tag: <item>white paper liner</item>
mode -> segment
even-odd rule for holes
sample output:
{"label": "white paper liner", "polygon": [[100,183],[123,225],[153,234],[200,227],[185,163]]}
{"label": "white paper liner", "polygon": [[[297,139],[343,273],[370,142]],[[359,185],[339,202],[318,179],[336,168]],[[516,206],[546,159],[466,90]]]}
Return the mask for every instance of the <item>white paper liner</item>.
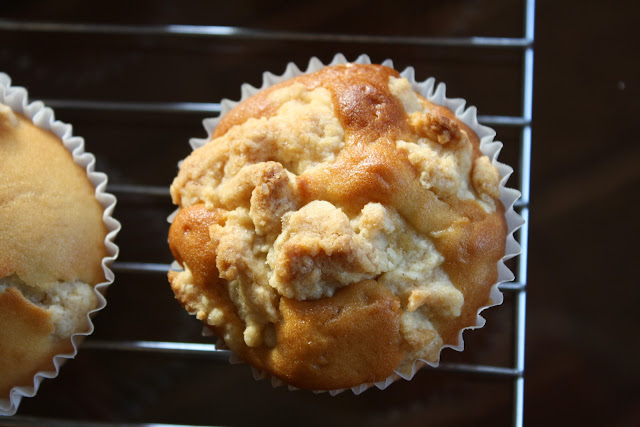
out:
{"label": "white paper liner", "polygon": [[34,376],[33,386],[21,386],[15,387],[10,390],[9,398],[0,398],[0,416],[10,416],[15,414],[23,397],[31,397],[35,396],[43,379],[56,377],[63,363],[67,360],[75,357],[80,344],[85,337],[93,333],[94,327],[91,317],[106,306],[106,300],[104,295],[108,286],[114,281],[114,275],[110,267],[118,255],[119,250],[114,240],[121,227],[120,223],[112,217],[116,202],[115,196],[106,192],[107,176],[103,173],[95,171],[95,156],[84,149],[84,138],[73,135],[73,130],[71,125],[55,120],[54,112],[41,101],[29,102],[28,93],[25,88],[11,85],[11,79],[7,74],[0,72],[0,103],[8,106],[15,112],[20,113],[31,120],[36,126],[52,132],[60,138],[76,163],[85,169],[89,180],[95,188],[95,197],[103,207],[103,221],[107,229],[105,244],[107,254],[101,262],[106,280],[96,285],[94,291],[98,299],[98,306],[86,314],[89,327],[87,332],[75,333],[71,337],[74,352],[53,356],[54,370],[37,372]]}
{"label": "white paper liner", "polygon": [[[442,83],[437,84],[434,77],[421,82],[415,81],[415,71],[412,66],[399,73],[412,84],[413,88],[431,102],[448,108],[463,122],[476,132],[480,140],[480,149],[498,170],[501,176],[500,187],[501,201],[505,208],[505,214],[508,230],[507,234],[505,255],[498,263],[498,279],[489,292],[492,304],[478,310],[476,325],[462,329],[459,334],[459,345],[443,345],[442,349],[449,348],[459,351],[464,350],[463,331],[470,329],[477,329],[484,326],[485,320],[479,313],[490,307],[502,304],[504,297],[498,287],[500,283],[512,281],[515,275],[504,265],[506,261],[520,254],[521,247],[512,234],[524,224],[523,218],[514,211],[513,206],[522,194],[517,190],[505,186],[506,182],[513,171],[511,167],[498,161],[497,157],[503,146],[502,142],[494,141],[496,133],[493,129],[478,123],[476,106],[466,107],[466,100],[459,98],[446,98],[446,85]],[[348,61],[343,54],[336,54],[330,64],[324,64],[316,57],[311,58],[306,69],[302,71],[293,63],[288,64],[283,74],[278,76],[270,72],[263,72],[263,86],[257,88],[245,83],[241,87],[241,99],[235,102],[224,98],[221,102],[221,112],[218,117],[205,119],[203,123],[208,138],[193,138],[189,140],[191,147],[195,150],[210,141],[212,134],[221,118],[242,101],[256,93],[271,86],[299,75],[315,72],[328,65],[335,65],[347,63],[372,64],[368,55],[360,55],[353,61]],[[382,390],[400,378],[411,380],[418,370],[427,365],[434,367],[439,366],[439,359],[433,363],[419,359],[415,361],[409,376],[396,371],[383,381],[364,384],[351,388],[352,392],[357,395],[373,386]],[[270,378],[273,386],[287,385],[290,390],[298,389],[252,366],[253,377],[257,380]],[[344,389],[313,392],[327,392],[333,396],[346,390]],[[230,358],[230,363],[245,363],[233,354]],[[393,60],[387,59],[381,64],[393,68]],[[217,345],[222,348],[220,341]]]}

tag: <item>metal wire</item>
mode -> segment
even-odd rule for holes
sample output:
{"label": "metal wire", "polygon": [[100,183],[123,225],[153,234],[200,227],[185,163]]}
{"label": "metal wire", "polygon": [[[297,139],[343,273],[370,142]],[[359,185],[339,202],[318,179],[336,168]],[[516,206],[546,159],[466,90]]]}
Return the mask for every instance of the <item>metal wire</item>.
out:
{"label": "metal wire", "polygon": [[[113,426],[113,423],[109,423],[85,421],[76,421],[65,419],[58,419],[38,417],[22,416],[17,416],[4,418],[0,418],[0,427],[7,426],[23,426],[62,427],[104,427]],[[149,423],[118,423],[117,425],[121,427],[203,427],[198,425],[176,424]]]}
{"label": "metal wire", "polygon": [[0,30],[30,32],[46,32],[113,35],[181,36],[273,40],[300,42],[317,42],[383,44],[400,45],[435,46],[442,46],[501,47],[519,48],[531,46],[532,39],[524,38],[480,37],[413,37],[312,33],[305,33],[263,30],[240,27],[226,26],[161,25],[149,26],[119,25],[102,25],[75,23],[31,22],[24,21],[18,22],[0,19]]}
{"label": "metal wire", "polygon": [[522,135],[520,188],[524,205],[520,212],[525,222],[519,233],[522,252],[518,260],[518,281],[524,285],[517,296],[515,320],[516,326],[515,349],[515,369],[520,373],[514,382],[513,426],[522,426],[524,422],[524,386],[525,352],[526,308],[527,259],[529,220],[529,213],[531,166],[531,149],[532,145],[531,126],[533,103],[533,93],[534,59],[533,42],[535,34],[535,0],[525,0],[525,38],[532,42],[524,51],[522,112],[524,120],[528,123],[522,128]]}

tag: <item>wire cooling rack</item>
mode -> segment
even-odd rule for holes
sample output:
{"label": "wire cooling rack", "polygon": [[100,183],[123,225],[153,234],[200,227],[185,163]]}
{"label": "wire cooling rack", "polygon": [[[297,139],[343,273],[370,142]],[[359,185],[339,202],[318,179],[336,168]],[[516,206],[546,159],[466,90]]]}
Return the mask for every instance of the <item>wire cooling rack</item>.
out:
{"label": "wire cooling rack", "polygon": [[[377,62],[392,57],[398,69],[414,65],[418,79],[432,76],[448,83],[449,96],[461,95],[480,107],[480,112],[494,110],[496,114],[479,116],[481,123],[494,127],[505,146],[500,159],[517,169],[509,184],[523,193],[515,209],[527,221],[529,209],[534,25],[534,0],[522,3],[522,37],[430,37],[297,32],[242,27],[177,25],[149,26],[74,23],[0,19],[0,30],[9,49],[0,50],[0,66],[12,76],[13,84],[27,86],[33,99],[43,98],[61,120],[74,124],[74,134],[84,136],[87,149],[98,157],[97,169],[109,173],[109,190],[119,198],[115,215],[124,225],[118,240],[122,255],[113,266],[117,279],[108,292],[108,307],[95,319],[96,333],[84,342],[76,359],[66,365],[57,379],[44,382],[35,398],[23,400],[17,416],[0,418],[0,425],[225,425],[282,423],[320,425],[347,423],[354,420],[383,425],[420,421],[429,424],[523,425],[528,225],[524,225],[516,234],[524,252],[509,264],[517,279],[500,287],[505,292],[505,306],[486,311],[487,327],[465,335],[467,350],[462,353],[444,352],[440,369],[424,369],[410,382],[399,381],[385,391],[369,390],[358,397],[346,392],[335,397],[273,388],[265,381],[254,381],[247,367],[227,364],[228,354],[200,335],[200,325],[173,300],[165,276],[172,258],[166,246],[167,216],[172,210],[168,190],[178,160],[189,154],[188,137],[204,135],[199,121],[220,112],[220,104],[208,101],[239,96],[239,83],[246,81],[258,86],[261,71],[282,72],[285,63],[293,60],[303,69],[311,53],[327,62],[335,52],[344,52],[349,60],[366,51]],[[488,80],[489,90],[474,92],[477,83],[471,73]]]}

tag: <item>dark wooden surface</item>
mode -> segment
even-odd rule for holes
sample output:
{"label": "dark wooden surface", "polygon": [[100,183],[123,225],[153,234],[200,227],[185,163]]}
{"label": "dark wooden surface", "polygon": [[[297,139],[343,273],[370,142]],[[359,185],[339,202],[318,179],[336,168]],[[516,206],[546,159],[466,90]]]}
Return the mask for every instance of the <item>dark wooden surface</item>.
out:
{"label": "dark wooden surface", "polygon": [[[525,425],[640,425],[638,320],[637,225],[640,148],[636,130],[639,109],[637,35],[637,12],[622,2],[538,1],[536,19],[532,184],[529,261],[525,407]],[[412,382],[398,382],[385,391],[369,390],[359,397],[346,392],[336,397],[272,388],[268,381],[255,382],[246,367],[201,359],[85,350],[64,367],[58,379],[44,382],[36,398],[23,400],[19,415],[102,421],[248,425],[297,424],[320,425],[363,423],[374,425],[510,425],[512,382],[501,378],[423,370]],[[391,57],[399,69],[412,65],[420,79],[432,76],[447,83],[449,96],[464,97],[484,115],[520,115],[522,51],[515,49],[432,48],[406,45],[349,44],[140,36],[113,36],[10,32],[0,32],[0,70],[10,73],[15,84],[27,86],[33,98],[157,102],[218,102],[222,97],[237,99],[241,82],[259,84],[264,69],[280,73],[289,60],[304,65],[312,55],[327,61],[338,51],[351,58],[366,52],[377,62]],[[244,1],[224,3],[151,1],[101,3],[67,0],[4,3],[0,17],[22,20],[158,25],[174,24],[219,25],[307,32],[433,36],[522,36],[522,3],[512,0],[485,0],[368,2],[361,0],[304,3]],[[207,114],[137,113],[56,109],[57,117],[72,124],[98,158],[98,169],[108,172],[111,183],[167,186],[175,174],[177,161],[189,154],[188,138],[205,136],[200,123]],[[178,307],[162,274],[120,273],[109,291],[109,305],[96,319],[96,339],[207,341],[199,335],[200,325]],[[166,243],[166,215],[172,211],[168,198],[121,196],[115,216],[124,223],[119,242],[122,261],[171,262]],[[507,294],[504,306],[487,312],[487,328],[466,335],[467,352],[444,352],[443,361],[511,366],[512,362],[513,295]],[[505,145],[500,159],[517,167],[519,129],[504,126],[495,128]]]}
{"label": "dark wooden surface", "polygon": [[548,417],[558,414],[571,425],[640,425],[640,382],[638,332],[639,279],[636,270],[640,174],[640,143],[636,130],[640,113],[639,66],[633,24],[639,8],[621,2],[541,2],[538,12],[533,140],[534,145],[529,291],[526,413],[531,425],[546,424]]}

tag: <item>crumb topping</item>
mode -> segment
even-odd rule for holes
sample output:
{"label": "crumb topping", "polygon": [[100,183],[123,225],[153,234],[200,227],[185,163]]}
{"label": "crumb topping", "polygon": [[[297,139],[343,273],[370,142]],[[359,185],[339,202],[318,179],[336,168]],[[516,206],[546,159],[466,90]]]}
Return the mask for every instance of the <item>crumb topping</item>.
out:
{"label": "crumb topping", "polygon": [[[329,67],[321,77],[305,77],[275,87],[242,105],[218,126],[224,131],[185,159],[171,187],[172,200],[181,208],[171,228],[170,243],[173,253],[186,270],[169,274],[176,297],[238,352],[264,368],[285,375],[274,367],[288,345],[280,341],[286,329],[283,306],[312,311],[321,301],[324,308],[348,289],[363,283],[385,290],[374,294],[397,300],[398,310],[385,311],[402,340],[399,370],[408,370],[416,358],[435,362],[443,343],[453,341],[453,331],[471,318],[488,293],[486,284],[482,291],[469,291],[456,272],[467,267],[447,261],[449,257],[485,260],[463,237],[475,232],[471,220],[499,214],[499,174],[488,158],[479,154],[477,138],[463,125],[417,95],[407,80],[378,68],[376,78],[362,77],[360,67]],[[216,267],[200,274],[203,255],[197,251],[208,253]],[[351,86],[330,76],[333,72],[350,74]],[[495,265],[474,279],[488,284]],[[204,209],[210,220],[189,227]],[[267,348],[271,357],[259,352]]]}

